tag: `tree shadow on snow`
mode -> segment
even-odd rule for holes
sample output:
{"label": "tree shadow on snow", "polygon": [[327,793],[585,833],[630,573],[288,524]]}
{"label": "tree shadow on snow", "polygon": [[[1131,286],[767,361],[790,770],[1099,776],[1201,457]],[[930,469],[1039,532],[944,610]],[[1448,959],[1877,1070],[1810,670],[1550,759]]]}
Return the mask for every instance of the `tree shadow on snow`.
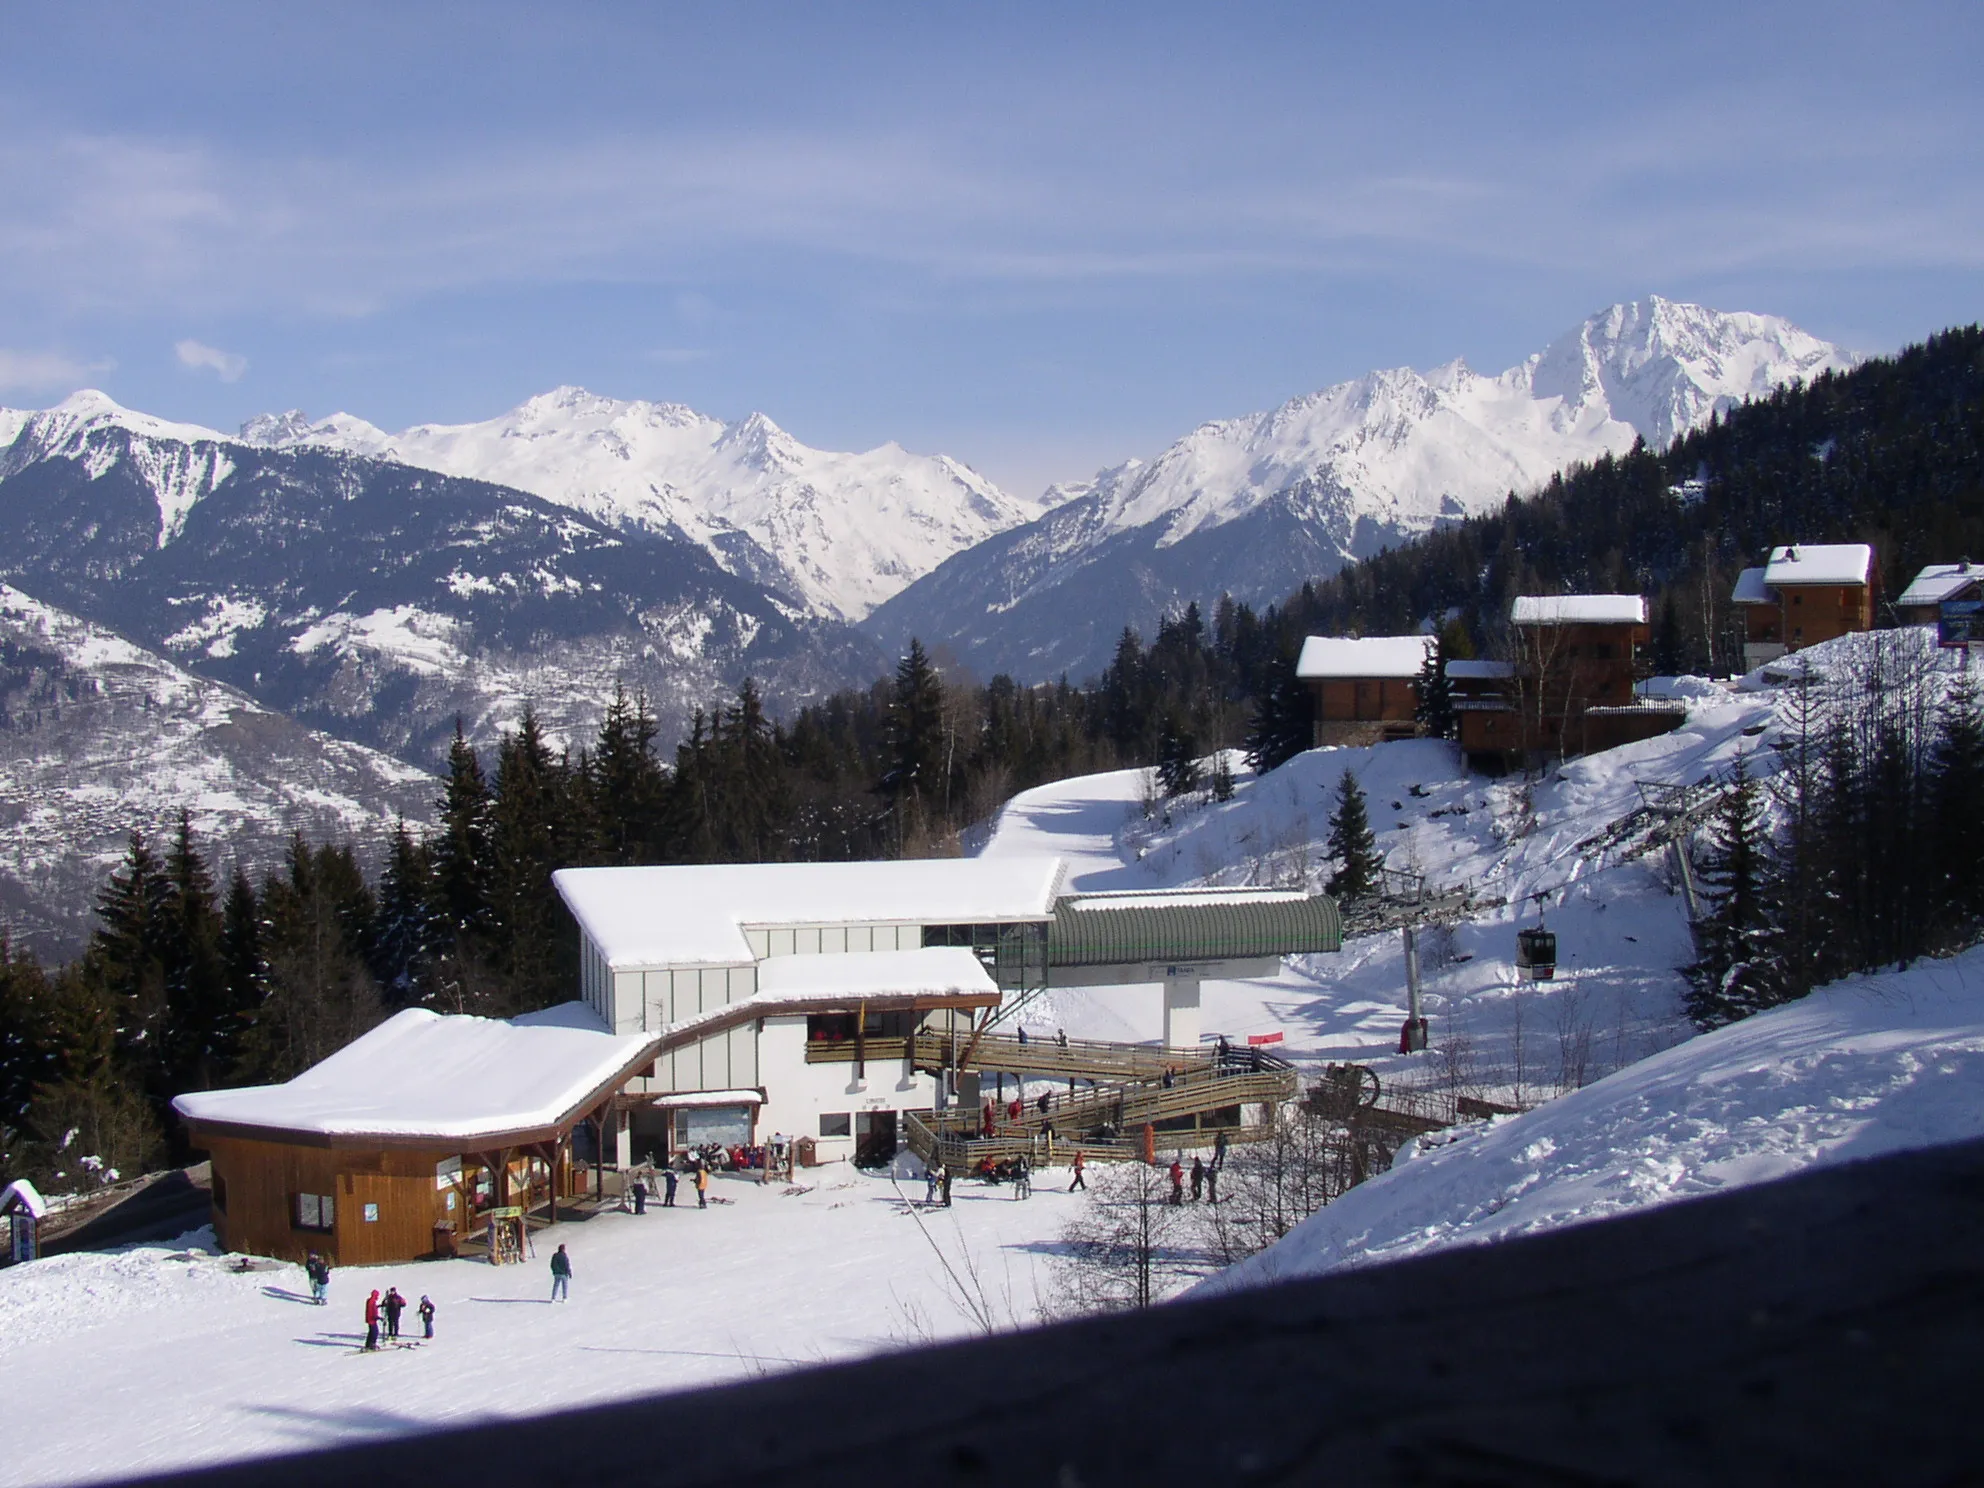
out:
{"label": "tree shadow on snow", "polygon": [[248,1407],[251,1413],[267,1418],[288,1429],[287,1434],[315,1443],[325,1443],[353,1433],[399,1435],[433,1430],[433,1420],[421,1416],[369,1407],[357,1407],[340,1410],[310,1410],[294,1407],[269,1405]]}

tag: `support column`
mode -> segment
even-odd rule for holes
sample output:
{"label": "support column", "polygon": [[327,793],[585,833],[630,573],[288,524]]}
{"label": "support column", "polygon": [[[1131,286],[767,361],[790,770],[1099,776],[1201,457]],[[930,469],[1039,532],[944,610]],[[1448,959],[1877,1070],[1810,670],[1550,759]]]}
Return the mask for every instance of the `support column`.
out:
{"label": "support column", "polygon": [[1200,1041],[1200,980],[1195,976],[1168,977],[1164,983],[1164,1019],[1163,1040],[1167,1048],[1196,1051]]}

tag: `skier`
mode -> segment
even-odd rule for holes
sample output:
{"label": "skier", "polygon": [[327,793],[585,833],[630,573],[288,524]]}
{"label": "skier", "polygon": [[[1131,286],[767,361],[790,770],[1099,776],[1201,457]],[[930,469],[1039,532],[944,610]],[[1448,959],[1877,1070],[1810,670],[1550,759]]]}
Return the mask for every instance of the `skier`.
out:
{"label": "skier", "polygon": [[1228,1137],[1225,1131],[1221,1130],[1216,1135],[1213,1161],[1212,1165],[1215,1170],[1222,1167],[1226,1157],[1228,1148]]}
{"label": "skier", "polygon": [[399,1334],[399,1321],[406,1304],[405,1298],[397,1292],[396,1287],[389,1287],[381,1305],[384,1313],[386,1325],[386,1336],[388,1340],[397,1341]]}
{"label": "skier", "polygon": [[434,1337],[434,1320],[437,1310],[428,1296],[422,1295],[417,1311],[424,1327],[424,1338],[431,1341]]}
{"label": "skier", "polygon": [[1025,1156],[1021,1155],[1015,1159],[1015,1163],[1012,1173],[1015,1200],[1028,1199],[1031,1193],[1031,1180],[1030,1167]]}
{"label": "skier", "polygon": [[331,1268],[317,1252],[311,1250],[306,1261],[305,1270],[310,1284],[312,1300],[317,1305],[327,1305],[327,1291]]}
{"label": "skier", "polygon": [[375,1288],[370,1294],[365,1304],[364,1313],[367,1330],[366,1341],[363,1348],[367,1351],[375,1351],[379,1348],[380,1294]]}
{"label": "skier", "polygon": [[1068,1191],[1086,1190],[1085,1177],[1085,1155],[1082,1149],[1077,1149],[1074,1154],[1073,1163],[1073,1178]]}
{"label": "skier", "polygon": [[1205,1165],[1200,1157],[1196,1155],[1190,1171],[1191,1198],[1194,1203],[1201,1201],[1207,1171]]}
{"label": "skier", "polygon": [[646,1206],[649,1192],[644,1180],[637,1178],[631,1189],[635,1216],[645,1215]]}
{"label": "skier", "polygon": [[938,1188],[940,1181],[940,1166],[934,1163],[926,1167],[926,1182],[925,1205],[929,1206],[935,1203]]}
{"label": "skier", "polygon": [[697,1190],[698,1204],[699,1209],[707,1209],[707,1198],[710,1181],[709,1167],[705,1164],[697,1167],[695,1174],[695,1185]]}
{"label": "skier", "polygon": [[569,1284],[572,1273],[571,1263],[564,1244],[560,1244],[550,1260],[550,1268],[552,1276],[552,1286],[551,1297],[553,1301],[562,1299],[569,1300]]}
{"label": "skier", "polygon": [[1179,1159],[1175,1156],[1168,1170],[1171,1186],[1169,1202],[1174,1207],[1182,1206],[1183,1198],[1184,1170]]}
{"label": "skier", "polygon": [[951,1207],[952,1201],[952,1180],[949,1168],[944,1166],[941,1170],[940,1189],[942,1207]]}
{"label": "skier", "polygon": [[663,1178],[665,1189],[662,1207],[674,1207],[679,1180],[677,1173],[672,1164],[663,1170]]}

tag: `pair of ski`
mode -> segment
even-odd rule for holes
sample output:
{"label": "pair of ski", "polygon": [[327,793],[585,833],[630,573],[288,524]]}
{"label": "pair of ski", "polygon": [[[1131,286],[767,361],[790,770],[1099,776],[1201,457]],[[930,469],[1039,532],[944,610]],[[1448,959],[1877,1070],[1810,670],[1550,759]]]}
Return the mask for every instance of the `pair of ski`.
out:
{"label": "pair of ski", "polygon": [[382,1339],[376,1349],[368,1349],[361,1345],[351,1352],[358,1354],[363,1354],[368,1352],[381,1353],[394,1349],[411,1349],[420,1347],[428,1340],[416,1338],[412,1339]]}

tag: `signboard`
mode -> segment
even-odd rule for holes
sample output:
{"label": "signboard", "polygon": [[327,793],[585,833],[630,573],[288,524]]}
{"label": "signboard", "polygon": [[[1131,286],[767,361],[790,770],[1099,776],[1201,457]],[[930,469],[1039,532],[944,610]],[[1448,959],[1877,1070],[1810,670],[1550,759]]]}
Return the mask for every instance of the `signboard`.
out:
{"label": "signboard", "polygon": [[489,1212],[491,1218],[500,1220],[505,1219],[523,1219],[524,1211],[521,1206],[503,1206],[492,1208]]}
{"label": "signboard", "polygon": [[1984,643],[1984,599],[1957,599],[1943,601],[1939,607],[1938,645],[1947,648],[1961,648]]}
{"label": "signboard", "polygon": [[1248,1035],[1247,1042],[1250,1046],[1260,1046],[1278,1044],[1284,1041],[1284,1033],[1278,1030],[1270,1033]]}

